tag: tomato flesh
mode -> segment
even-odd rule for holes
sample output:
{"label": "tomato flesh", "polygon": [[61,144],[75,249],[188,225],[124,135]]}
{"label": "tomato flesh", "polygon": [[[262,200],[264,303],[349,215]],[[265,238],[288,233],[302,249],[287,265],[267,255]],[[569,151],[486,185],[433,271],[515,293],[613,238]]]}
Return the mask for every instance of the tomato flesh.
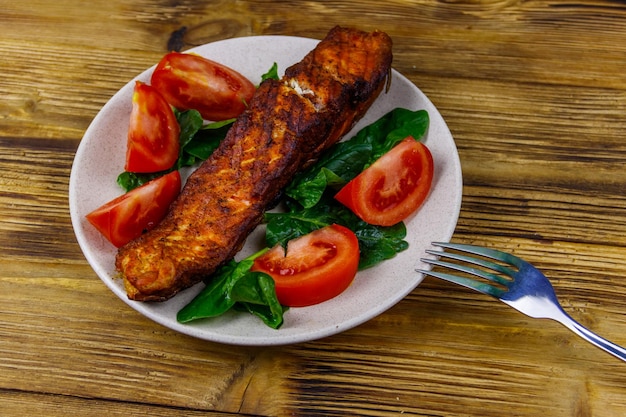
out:
{"label": "tomato flesh", "polygon": [[165,55],[157,65],[151,77],[151,83],[166,99],[170,104],[180,110],[196,109],[205,120],[219,121],[237,117],[244,111],[256,88],[249,80],[239,73],[228,67],[195,54],[172,52]]}
{"label": "tomato flesh", "polygon": [[271,276],[274,280],[277,297],[282,305],[297,307],[313,305],[330,299],[340,294],[351,284],[358,270],[359,256],[358,238],[349,228],[334,224],[315,231],[289,242],[286,253],[282,246],[278,245],[260,257],[255,260],[252,270],[264,272]]}
{"label": "tomato flesh", "polygon": [[86,215],[87,220],[111,242],[114,246],[119,247],[138,237],[144,232],[153,228],[165,217],[170,205],[179,194],[181,187],[181,177],[178,171],[174,171],[166,175],[153,180],[114,199]]}
{"label": "tomato flesh", "polygon": [[334,197],[350,209],[359,217],[368,223],[383,226],[390,226],[404,220],[418,209],[423,203],[431,188],[434,171],[434,165],[432,155],[426,146],[410,137],[402,141],[372,164],[340,190]]}
{"label": "tomato flesh", "polygon": [[125,170],[129,172],[144,173],[149,173],[167,170],[175,164],[179,154],[179,143],[180,127],[171,107],[158,91],[149,85],[138,81],[135,86],[132,98],[132,106],[128,136]]}

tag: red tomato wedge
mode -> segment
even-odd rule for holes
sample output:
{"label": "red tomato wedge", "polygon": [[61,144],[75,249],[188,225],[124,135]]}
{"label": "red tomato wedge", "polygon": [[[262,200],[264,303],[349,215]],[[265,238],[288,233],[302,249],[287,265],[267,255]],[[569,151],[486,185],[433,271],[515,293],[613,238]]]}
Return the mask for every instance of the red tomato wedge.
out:
{"label": "red tomato wedge", "polygon": [[130,172],[143,173],[149,173],[167,170],[173,166],[179,155],[179,143],[180,127],[171,107],[158,91],[149,85],[138,81],[135,86],[132,99],[132,106],[128,136],[125,170]]}
{"label": "red tomato wedge", "polygon": [[346,185],[336,194],[335,198],[350,209],[359,217],[367,223],[383,226],[391,226],[405,219],[419,208],[427,197],[431,187],[434,169],[433,159],[428,147],[409,136],[399,143]]}
{"label": "red tomato wedge", "polygon": [[205,120],[219,121],[237,117],[244,111],[256,88],[249,80],[239,73],[228,67],[195,54],[172,52],[165,55],[157,65],[151,77],[151,83],[165,98],[170,104],[180,110],[196,109]]}
{"label": "red tomato wedge", "polygon": [[119,247],[138,237],[146,231],[151,229],[163,219],[171,204],[180,192],[181,186],[181,176],[177,170],[153,180],[118,197],[86,215],[87,220],[94,226],[115,246]]}
{"label": "red tomato wedge", "polygon": [[359,249],[357,237],[350,229],[339,225],[330,225],[288,242],[286,254],[282,246],[278,245],[255,260],[252,270],[266,273],[274,279],[277,298],[282,305],[297,307],[313,305],[330,299],[340,294],[351,284],[357,272],[359,260]]}

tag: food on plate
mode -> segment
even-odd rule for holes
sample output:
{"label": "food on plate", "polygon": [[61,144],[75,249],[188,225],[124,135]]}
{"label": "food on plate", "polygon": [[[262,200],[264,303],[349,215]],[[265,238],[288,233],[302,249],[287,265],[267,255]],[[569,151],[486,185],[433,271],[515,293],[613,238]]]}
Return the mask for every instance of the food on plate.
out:
{"label": "food on plate", "polygon": [[116,257],[116,267],[123,277],[128,297],[135,300],[160,301],[168,299],[181,290],[196,284],[234,256],[239,250],[248,235],[260,222],[266,209],[272,204],[295,173],[318,157],[320,153],[339,140],[365,112],[383,88],[391,70],[391,39],[383,32],[366,33],[358,30],[336,27],[300,62],[288,68],[280,81],[268,79],[261,84],[246,109],[238,118],[219,147],[189,178],[181,193],[162,222],[153,229],[120,248]]}
{"label": "food on plate", "polygon": [[114,199],[86,215],[87,220],[115,246],[119,247],[138,237],[146,231],[151,229],[163,219],[170,205],[179,194],[181,187],[181,177],[178,171],[174,171],[166,175],[146,183]]}
{"label": "food on plate", "polygon": [[336,194],[335,198],[350,209],[363,220],[370,224],[385,226],[391,226],[405,219],[419,208],[426,198],[430,190],[434,171],[433,159],[429,150],[425,145],[409,136],[382,156],[347,184]]}
{"label": "food on plate", "polygon": [[180,128],[172,108],[159,92],[149,85],[138,81],[135,85],[132,98],[132,107],[128,134],[125,170],[131,172],[147,173],[166,170],[172,167],[178,158]]}
{"label": "food on plate", "polygon": [[[362,129],[353,137],[334,145],[318,160],[291,180],[282,199],[284,210],[264,213],[266,246],[273,247],[271,261],[261,260],[269,249],[265,248],[242,260],[231,260],[217,269],[199,293],[177,313],[177,321],[183,323],[220,316],[230,310],[247,311],[261,319],[268,326],[277,330],[282,324],[285,310],[278,299],[276,287],[280,287],[282,303],[293,306],[321,302],[332,297],[353,280],[355,266],[360,271],[374,266],[407,249],[405,224],[400,222],[391,226],[375,226],[362,221],[347,207],[334,198],[337,185],[346,183],[408,136],[422,139],[429,125],[429,114],[423,110],[413,111],[402,108],[396,108]],[[309,250],[321,240],[312,236],[336,237],[342,228],[347,229],[355,236],[358,244],[338,245],[342,251],[334,257],[327,245]],[[277,276],[276,280],[264,272],[253,268],[256,263],[265,265],[274,271],[272,275],[283,269],[283,277]],[[304,275],[304,266],[316,266]],[[286,259],[283,249],[290,248]],[[338,268],[336,260],[343,259]],[[293,241],[298,241],[295,251]],[[352,241],[343,237],[342,242]],[[319,229],[326,229],[322,235]]]}
{"label": "food on plate", "polygon": [[301,307],[316,304],[330,299],[340,294],[351,284],[357,272],[359,263],[359,242],[354,232],[343,226],[332,224],[288,242],[286,250],[282,245],[277,245],[261,256],[255,259],[251,270],[267,273],[274,280],[277,299],[283,305],[293,307]]}
{"label": "food on plate", "polygon": [[187,110],[191,109],[199,111],[204,119],[215,121],[220,121],[236,117],[243,112],[254,94],[256,88],[247,78],[230,68],[201,56],[189,53],[170,52],[163,57],[156,67],[151,77],[151,83],[165,98],[168,102],[179,110]]}

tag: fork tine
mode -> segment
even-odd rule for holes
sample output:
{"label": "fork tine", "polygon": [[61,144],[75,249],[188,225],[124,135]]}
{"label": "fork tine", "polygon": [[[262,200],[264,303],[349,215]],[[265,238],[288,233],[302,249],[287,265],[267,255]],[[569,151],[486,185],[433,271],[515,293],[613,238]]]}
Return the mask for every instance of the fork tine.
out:
{"label": "fork tine", "polygon": [[[459,254],[440,251],[426,250],[428,254],[436,255],[438,257],[443,257],[456,260],[470,264],[476,265],[499,272],[512,278],[515,276],[515,271],[503,265],[486,260]],[[469,269],[456,269],[467,273],[487,279],[505,286],[511,283],[511,281],[498,275],[494,274],[475,268],[471,268],[471,272]],[[448,264],[450,265],[459,266],[456,264]]]}
{"label": "fork tine", "polygon": [[439,247],[456,250],[482,256],[507,263],[515,266],[519,269],[523,264],[527,264],[527,262],[509,253],[483,247],[471,245],[440,242],[433,242],[432,244]]}
{"label": "fork tine", "polygon": [[[416,271],[425,275],[429,275],[441,279],[464,286],[477,291],[494,297],[499,298],[505,293],[505,291],[492,285],[468,278],[455,275],[428,270],[417,269]],[[430,259],[422,259],[424,262],[435,265],[447,267],[458,270],[457,265],[445,262],[438,261]]]}
{"label": "fork tine", "polygon": [[[504,252],[476,246],[438,242],[433,242],[433,245],[441,247],[484,257],[478,258],[457,253],[443,251],[425,250],[429,254],[437,256],[437,260],[425,258],[420,260],[429,264],[446,268],[483,278],[506,287],[510,285],[512,281],[496,274],[470,266],[475,265],[495,271],[515,279],[516,272],[504,265],[493,262],[483,258],[493,259],[520,268],[526,261]],[[470,278],[432,271],[417,270],[422,273],[458,284],[498,298],[508,291]],[[471,265],[463,265],[440,260],[440,258],[447,258],[463,262]]]}

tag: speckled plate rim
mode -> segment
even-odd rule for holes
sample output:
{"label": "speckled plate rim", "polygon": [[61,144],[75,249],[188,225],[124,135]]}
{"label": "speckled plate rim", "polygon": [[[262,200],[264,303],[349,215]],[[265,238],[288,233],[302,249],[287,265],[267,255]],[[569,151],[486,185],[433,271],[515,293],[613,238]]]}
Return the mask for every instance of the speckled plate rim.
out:
{"label": "speckled plate rim", "polygon": [[[417,287],[424,278],[415,269],[429,267],[419,260],[434,241],[448,241],[454,232],[460,211],[462,195],[462,175],[459,157],[452,135],[437,109],[423,93],[405,77],[394,70],[390,90],[382,93],[363,118],[346,137],[350,137],[360,129],[396,107],[428,110],[431,123],[424,141],[432,152],[435,163],[434,183],[430,194],[421,209],[407,221],[409,249],[376,267],[358,273],[353,284],[338,297],[312,307],[292,308],[285,314],[285,324],[278,330],[268,328],[257,318],[247,314],[231,313],[221,317],[183,325],[176,321],[176,313],[201,290],[202,283],[163,303],[143,303],[129,300],[114,267],[115,248],[102,237],[85,219],[85,215],[121,193],[115,182],[117,176],[123,169],[128,121],[131,108],[131,97],[135,80],[149,81],[154,65],[130,81],[110,99],[96,116],[86,131],[76,153],[70,176],[69,200],[71,220],[77,240],[86,259],[99,277],[115,295],[141,314],[168,328],[193,337],[224,344],[265,346],[290,344],[314,340],[343,332],[367,321],[389,309]],[[298,61],[317,44],[318,40],[285,36],[257,36],[229,39],[200,46],[190,51],[234,68],[256,84],[275,61],[281,73],[290,65]],[[238,258],[246,256],[262,246],[264,227],[260,226],[248,239]],[[103,298],[92,302],[108,302]]]}

